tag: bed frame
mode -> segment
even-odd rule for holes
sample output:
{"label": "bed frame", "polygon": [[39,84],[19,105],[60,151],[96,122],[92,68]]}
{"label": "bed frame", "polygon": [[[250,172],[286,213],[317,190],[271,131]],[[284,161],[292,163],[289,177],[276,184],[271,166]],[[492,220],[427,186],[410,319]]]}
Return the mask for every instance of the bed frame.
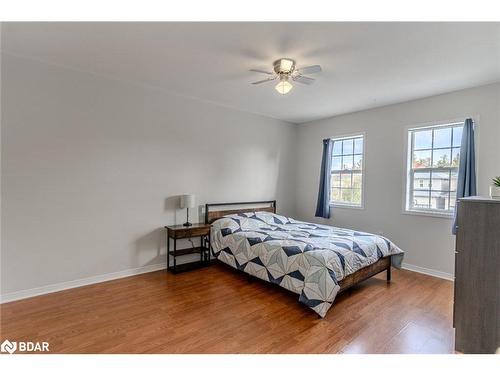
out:
{"label": "bed frame", "polygon": [[[210,224],[214,221],[226,215],[262,211],[276,213],[276,200],[271,200],[267,201],[240,202],[220,203],[211,203],[205,205],[205,223]],[[388,283],[391,281],[391,256],[387,256],[378,260],[378,261],[351,274],[339,282],[340,289],[339,293],[350,288],[375,275],[384,271],[386,271],[386,279]],[[225,207],[228,206],[244,206],[246,207],[233,209],[211,210],[209,209],[213,207]]]}

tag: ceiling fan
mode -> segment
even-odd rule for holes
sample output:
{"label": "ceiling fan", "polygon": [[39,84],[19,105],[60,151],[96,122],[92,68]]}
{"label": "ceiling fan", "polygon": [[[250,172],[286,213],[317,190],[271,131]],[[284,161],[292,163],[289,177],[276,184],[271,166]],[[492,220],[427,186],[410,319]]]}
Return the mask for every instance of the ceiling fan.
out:
{"label": "ceiling fan", "polygon": [[305,76],[304,74],[318,73],[322,70],[320,65],[314,65],[301,68],[296,68],[296,64],[295,60],[287,58],[283,58],[276,60],[273,64],[273,68],[274,72],[270,72],[258,69],[251,69],[249,71],[271,75],[272,77],[251,83],[255,85],[273,81],[279,80],[275,88],[280,94],[285,95],[294,87],[290,81],[297,82],[308,85],[313,83],[316,79]]}

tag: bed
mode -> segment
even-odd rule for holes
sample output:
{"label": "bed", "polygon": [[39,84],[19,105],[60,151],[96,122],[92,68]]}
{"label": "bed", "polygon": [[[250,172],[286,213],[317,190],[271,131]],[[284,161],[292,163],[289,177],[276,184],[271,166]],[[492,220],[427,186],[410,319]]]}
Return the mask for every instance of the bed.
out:
{"label": "bed", "polygon": [[[299,301],[315,311],[319,316],[324,317],[332,305],[338,293],[382,271],[387,271],[387,281],[390,282],[391,266],[400,268],[404,252],[385,237],[364,232],[299,221],[276,213],[276,201],[260,201],[255,202],[220,203],[207,204],[205,208],[205,222],[211,224],[210,242],[212,253],[218,260],[255,277],[280,286],[299,295]],[[214,210],[214,206],[224,208]]]}

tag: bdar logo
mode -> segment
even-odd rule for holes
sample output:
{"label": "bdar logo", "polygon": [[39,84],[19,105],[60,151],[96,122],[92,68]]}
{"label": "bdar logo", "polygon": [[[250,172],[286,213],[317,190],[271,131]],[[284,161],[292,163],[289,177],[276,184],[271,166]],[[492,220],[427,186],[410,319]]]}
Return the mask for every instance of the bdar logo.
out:
{"label": "bdar logo", "polygon": [[49,352],[49,342],[38,342],[24,341],[12,342],[7,339],[0,345],[0,352],[7,352],[11,354],[17,351],[18,353],[29,352]]}
{"label": "bdar logo", "polygon": [[17,347],[17,343],[15,342],[10,342],[9,340],[5,340],[1,345],[0,348],[1,352],[7,352],[11,354],[12,354],[16,351]]}

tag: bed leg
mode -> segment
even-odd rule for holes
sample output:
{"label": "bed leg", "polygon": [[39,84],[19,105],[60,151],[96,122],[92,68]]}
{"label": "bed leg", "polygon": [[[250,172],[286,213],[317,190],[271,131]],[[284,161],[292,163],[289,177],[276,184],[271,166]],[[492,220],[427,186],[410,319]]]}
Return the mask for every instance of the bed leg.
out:
{"label": "bed leg", "polygon": [[390,265],[387,269],[386,278],[388,284],[391,280],[391,267]]}

